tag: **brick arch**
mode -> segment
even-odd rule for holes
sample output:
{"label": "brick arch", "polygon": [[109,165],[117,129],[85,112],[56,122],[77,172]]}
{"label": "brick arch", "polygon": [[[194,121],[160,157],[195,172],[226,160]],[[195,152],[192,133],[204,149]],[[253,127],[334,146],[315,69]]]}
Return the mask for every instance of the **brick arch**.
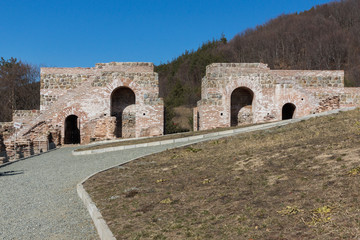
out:
{"label": "brick arch", "polygon": [[262,90],[260,84],[256,82],[250,82],[250,83],[246,81],[233,81],[233,82],[227,85],[225,89],[225,98],[229,105],[230,104],[231,106],[231,95],[235,89],[242,88],[250,90],[253,94],[253,99],[252,104],[253,108],[257,108],[258,106],[258,96],[261,95]]}
{"label": "brick arch", "polygon": [[[136,104],[136,100],[137,100],[135,92],[130,88],[126,86],[121,86],[116,88],[115,88],[110,95],[110,107],[111,111],[110,114],[113,115],[112,111],[122,110],[127,106],[129,105]],[[127,105],[125,106],[119,106],[117,105],[122,104]]]}
{"label": "brick arch", "polygon": [[84,112],[80,110],[80,107],[76,106],[73,106],[65,108],[58,114],[57,121],[61,127],[61,142],[64,143],[65,143],[65,122],[67,118],[68,117],[72,115],[77,116],[77,121],[79,122],[78,126],[80,133],[80,139],[82,139],[83,133],[82,129],[83,125],[82,123],[85,123],[87,120],[87,116]]}
{"label": "brick arch", "polygon": [[251,118],[248,118],[249,121],[245,121],[244,124],[247,123],[253,123],[256,122],[257,113],[261,110],[262,106],[261,98],[262,94],[262,89],[261,84],[257,81],[247,81],[240,78],[235,77],[230,83],[226,84],[225,91],[225,101],[227,111],[229,112],[228,117],[228,126],[235,126],[234,123],[235,121],[233,117],[232,119],[231,108],[232,108],[231,99],[232,93],[237,89],[246,89],[251,92],[252,96],[252,100],[251,109],[249,105],[249,107],[243,109],[244,113],[240,112],[240,117],[248,115],[248,116],[252,115],[252,118],[251,122],[250,121]]}
{"label": "brick arch", "polygon": [[81,109],[80,111],[80,107],[76,106],[72,106],[65,108],[60,112],[58,113],[57,122],[61,123],[64,122],[66,117],[70,115],[74,115],[78,116],[78,118],[82,121],[83,121],[87,120],[87,116]]}
{"label": "brick arch", "polygon": [[104,93],[106,98],[110,99],[113,92],[115,90],[120,87],[126,87],[132,90],[134,93],[136,97],[137,102],[141,102],[142,101],[141,94],[140,95],[141,88],[135,80],[130,78],[116,78],[106,86]]}
{"label": "brick arch", "polygon": [[252,107],[254,100],[254,93],[250,88],[246,87],[239,87],[235,89],[234,89],[230,95],[230,126],[237,126],[242,123],[251,123],[253,122],[252,117]]}

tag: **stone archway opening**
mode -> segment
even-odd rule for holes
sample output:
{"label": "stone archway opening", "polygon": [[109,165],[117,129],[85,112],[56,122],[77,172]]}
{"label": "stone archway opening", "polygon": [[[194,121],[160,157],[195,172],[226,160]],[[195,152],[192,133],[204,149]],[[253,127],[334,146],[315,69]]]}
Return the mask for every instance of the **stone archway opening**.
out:
{"label": "stone archway opening", "polygon": [[78,118],[76,115],[69,115],[65,120],[65,129],[64,140],[64,144],[80,144],[80,128]]}
{"label": "stone archway opening", "polygon": [[254,94],[252,90],[248,88],[244,87],[239,87],[234,90],[231,95],[231,121],[230,119],[231,126],[237,126],[243,124],[248,124],[253,122],[252,105]]}
{"label": "stone archway opening", "polygon": [[129,129],[134,130],[135,128],[135,112],[131,111],[123,111],[129,106],[135,104],[135,94],[130,88],[126,87],[119,87],[114,90],[111,95],[111,116],[116,117],[116,125],[114,134],[117,138],[126,137],[130,137],[127,135],[133,135],[130,133],[128,134]]}
{"label": "stone archway opening", "polygon": [[294,104],[290,103],[286,103],[286,105],[285,103],[282,109],[282,120],[292,119],[294,117],[295,109],[296,111],[296,106]]}

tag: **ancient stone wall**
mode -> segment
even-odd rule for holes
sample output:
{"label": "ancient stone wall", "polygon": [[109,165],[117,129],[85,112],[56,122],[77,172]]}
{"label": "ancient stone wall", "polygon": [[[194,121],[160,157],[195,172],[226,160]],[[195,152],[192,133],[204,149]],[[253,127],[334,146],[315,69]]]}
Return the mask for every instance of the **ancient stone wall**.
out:
{"label": "ancient stone wall", "polygon": [[97,119],[94,119],[84,124],[83,129],[84,134],[83,135],[81,139],[81,142],[85,142],[85,143],[97,141],[114,139],[115,137],[116,117],[108,116],[104,116]]}
{"label": "ancient stone wall", "polygon": [[154,67],[152,63],[121,63],[114,62],[110,63],[99,63],[93,68],[41,68],[41,80],[40,103],[40,110],[47,110],[51,104],[59,99],[64,94],[68,95],[69,91],[74,90],[76,95],[76,88],[88,85],[90,81],[92,87],[105,87],[110,82],[110,79],[117,78],[134,78],[134,76],[140,73],[150,73],[154,74],[153,71]]}
{"label": "ancient stone wall", "polygon": [[[129,138],[144,136],[155,136],[163,134],[163,101],[159,96],[158,74],[153,72],[155,66],[151,63],[123,63],[113,62],[111,63],[98,63],[94,68],[41,68],[40,110],[15,110],[13,116],[13,120],[22,124],[21,128],[15,131],[12,123],[0,123],[0,132],[4,139],[0,141],[6,146],[6,153],[10,159],[48,150],[63,144],[65,140],[75,143],[75,139],[79,136],[78,142],[85,143],[116,138],[116,129],[119,125],[122,133],[120,137]],[[112,104],[116,102],[113,93],[118,89],[125,88],[135,96],[133,102],[127,103],[126,99],[118,98],[120,108],[112,108]],[[117,113],[123,117],[117,118]]]}
{"label": "ancient stone wall", "polygon": [[[23,144],[29,140],[34,151],[47,151],[50,144],[58,146],[64,143],[66,131],[79,131],[67,135],[70,142],[79,134],[79,142],[84,143],[95,141],[115,138],[116,127],[118,124],[123,131],[123,138],[146,136],[155,136],[163,134],[163,101],[159,96],[158,74],[153,72],[154,67],[152,63],[101,63],[92,68],[41,68],[41,99],[40,110],[15,110],[13,116],[13,120],[22,123],[22,127],[11,134],[4,135],[9,154],[15,156],[19,148],[31,153],[30,145]],[[114,92],[119,89],[127,89],[134,97],[133,102],[127,104],[127,95],[116,99]],[[118,109],[111,107],[116,101],[120,101]],[[122,117],[116,118],[113,111],[119,111]],[[72,120],[66,121],[66,119],[75,119],[76,123]],[[71,124],[66,128],[65,124]],[[22,142],[21,147],[18,142]]]}
{"label": "ancient stone wall", "polygon": [[340,87],[344,87],[344,71],[327,71],[305,70],[270,70],[272,75],[277,75],[281,78],[277,78],[281,81],[277,81],[277,84],[283,84],[284,80],[288,85],[295,86],[305,88],[315,88]]}
{"label": "ancient stone wall", "polygon": [[[108,63],[106,64],[97,64],[95,68],[84,69],[83,75],[80,68],[72,69],[68,69],[46,68],[41,70],[45,80],[52,84],[45,89],[41,89],[41,93],[44,99],[49,98],[41,103],[41,108],[51,112],[53,108],[61,110],[52,114],[53,124],[61,126],[66,117],[73,114],[79,117],[80,121],[80,128],[93,119],[114,115],[111,111],[112,95],[117,88],[127,88],[134,93],[135,97],[136,118],[133,133],[127,136],[137,137],[142,136],[151,136],[163,134],[163,101],[159,96],[159,90],[158,75],[153,72],[153,63]],[[90,139],[88,132],[80,130],[83,139]],[[57,76],[67,76],[67,78],[63,81]],[[78,79],[75,85],[73,79]],[[57,80],[51,81],[47,79],[55,79]],[[64,89],[64,86],[68,86],[68,89]],[[98,139],[97,136],[92,138]],[[67,72],[64,75],[63,71]],[[123,108],[127,106],[126,103]]]}
{"label": "ancient stone wall", "polygon": [[101,69],[105,69],[109,71],[123,72],[142,73],[148,72],[152,72],[154,71],[154,67],[153,63],[143,62],[112,62],[108,63],[97,63],[94,68]]}
{"label": "ancient stone wall", "polygon": [[318,112],[330,110],[337,108],[360,105],[360,94],[359,88],[356,89],[344,88],[344,71],[314,71],[292,70],[270,70],[265,64],[259,63],[215,63],[206,67],[206,75],[202,80],[202,96],[197,105],[197,111],[194,111],[193,119],[197,119],[198,123],[194,125],[194,129],[198,125],[198,129],[203,130],[214,128],[234,126],[236,125],[281,120],[283,117],[283,106],[288,103],[294,104],[295,109],[291,116],[295,117],[299,117]]}
{"label": "ancient stone wall", "polygon": [[[65,139],[71,143],[86,143],[120,137],[127,138],[162,135],[164,124],[164,108],[163,99],[159,97],[159,83],[157,73],[153,72],[154,67],[152,63],[98,63],[92,68],[41,68],[41,99],[40,110],[15,110],[13,120],[22,123],[22,128],[15,130],[12,123],[0,123],[0,159],[5,154],[7,160],[39,152],[43,152],[63,144]],[[344,88],[344,71],[336,71],[270,70],[266,64],[258,63],[215,63],[206,67],[206,74],[202,80],[202,88],[201,99],[193,112],[194,130],[200,130],[279,120],[290,117],[297,117],[338,108],[360,105],[360,88]]]}
{"label": "ancient stone wall", "polygon": [[40,110],[14,110],[13,113],[13,118],[12,116],[13,122],[23,123],[21,124],[26,125],[27,125],[31,124],[30,120],[36,118],[40,115]]}

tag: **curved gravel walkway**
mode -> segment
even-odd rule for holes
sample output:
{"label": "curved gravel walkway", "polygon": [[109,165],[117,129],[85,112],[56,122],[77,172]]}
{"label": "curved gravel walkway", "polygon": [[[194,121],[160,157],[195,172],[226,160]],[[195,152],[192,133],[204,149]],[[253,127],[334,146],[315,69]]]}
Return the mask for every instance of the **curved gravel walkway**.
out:
{"label": "curved gravel walkway", "polygon": [[[189,141],[185,144],[180,142],[166,145],[130,149],[116,152],[109,152],[101,154],[78,156],[72,156],[71,151],[77,147],[66,147],[5,166],[0,167],[0,239],[99,239],[89,214],[76,192],[76,185],[86,177],[100,170],[124,163],[141,156],[180,146],[223,137],[234,134],[229,133],[220,136],[210,137]],[[316,116],[312,115],[307,117],[279,122],[271,127],[283,125]],[[339,110],[317,115],[327,115],[339,111]]]}
{"label": "curved gravel walkway", "polygon": [[[182,145],[184,143],[177,143],[164,146],[160,146],[137,149],[131,149],[118,152],[111,152],[98,155],[72,156],[71,151],[76,147],[66,147],[38,156],[26,159],[0,168],[0,239],[99,239],[89,214],[76,192],[76,185],[86,177],[95,172],[115,165],[120,164],[141,156],[161,151]],[[188,143],[193,143],[198,141],[193,141]]]}

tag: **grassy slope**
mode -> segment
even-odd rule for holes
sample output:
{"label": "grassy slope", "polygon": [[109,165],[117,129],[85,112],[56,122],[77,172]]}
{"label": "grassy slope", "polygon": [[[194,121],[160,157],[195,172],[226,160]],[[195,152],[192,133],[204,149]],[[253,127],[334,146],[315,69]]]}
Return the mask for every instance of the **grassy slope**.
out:
{"label": "grassy slope", "polygon": [[144,143],[148,143],[166,140],[182,138],[201,135],[207,134],[209,133],[223,131],[235,129],[248,127],[256,125],[260,125],[264,123],[259,123],[261,124],[246,124],[234,127],[219,128],[206,130],[196,131],[186,132],[173,134],[169,134],[160,136],[148,137],[141,139],[129,139],[125,141],[122,141],[108,142],[92,145],[86,146],[82,148],[76,149],[75,152],[79,152],[84,151],[100,149],[115,147],[132,145]]}
{"label": "grassy slope", "polygon": [[85,183],[85,187],[106,219],[111,229],[118,239],[306,239],[356,239],[360,237],[360,205],[359,201],[360,187],[360,124],[360,110],[310,120],[266,131],[261,131],[194,145],[190,147],[172,150],[137,160],[123,166],[96,175]]}

